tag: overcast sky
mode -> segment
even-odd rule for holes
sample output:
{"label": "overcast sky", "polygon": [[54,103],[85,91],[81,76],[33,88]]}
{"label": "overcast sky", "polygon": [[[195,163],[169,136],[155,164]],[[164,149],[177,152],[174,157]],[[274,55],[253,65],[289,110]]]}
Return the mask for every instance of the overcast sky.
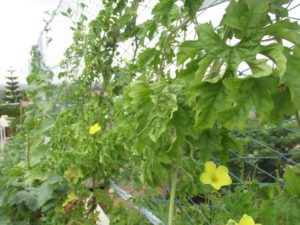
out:
{"label": "overcast sky", "polygon": [[40,33],[44,25],[43,19],[48,18],[45,12],[54,10],[58,4],[58,0],[0,0],[0,27],[1,31],[0,36],[0,84],[5,83],[5,77],[10,66],[16,70],[15,75],[19,76],[19,82],[25,83],[25,75],[28,71],[29,54],[32,45],[36,43]]}

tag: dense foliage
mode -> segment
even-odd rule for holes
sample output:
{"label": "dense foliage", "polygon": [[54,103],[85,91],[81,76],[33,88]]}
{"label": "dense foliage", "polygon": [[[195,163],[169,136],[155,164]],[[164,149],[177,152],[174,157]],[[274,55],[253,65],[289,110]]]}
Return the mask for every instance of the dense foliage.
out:
{"label": "dense foliage", "polygon": [[0,105],[0,115],[6,115],[10,117],[16,117],[20,115],[20,106],[16,104],[17,105],[12,105],[2,104],[4,105]]}
{"label": "dense foliage", "polygon": [[[232,153],[241,153],[244,140],[236,133],[245,131],[250,112],[255,112],[259,124],[279,124],[287,117],[294,116],[300,108],[299,64],[300,52],[300,26],[288,19],[287,0],[231,0],[220,24],[216,29],[211,23],[199,24],[196,16],[202,4],[201,0],[184,0],[184,5],[172,0],[159,0],[152,12],[153,17],[142,24],[137,24],[138,10],[143,1],[118,0],[114,1],[102,1],[104,6],[95,19],[88,24],[84,15],[73,24],[74,42],[66,51],[60,76],[68,80],[57,88],[51,84],[52,74],[42,62],[42,57],[35,46],[32,50],[32,71],[28,78],[29,89],[27,93],[32,103],[26,110],[26,118],[20,131],[7,148],[1,166],[0,191],[0,224],[95,224],[96,216],[92,211],[97,203],[101,204],[112,218],[112,224],[141,224],[141,218],[124,213],[122,208],[113,207],[107,191],[111,180],[129,181],[150,191],[159,188],[166,188],[169,207],[162,206],[157,215],[167,224],[206,224],[225,225],[229,219],[237,221],[246,213],[262,224],[278,224],[299,225],[299,166],[290,166],[284,169],[283,180],[278,176],[274,183],[260,185],[254,178],[237,186],[233,184],[217,192],[209,186],[200,183],[199,176],[204,170],[204,163],[213,160],[224,165],[228,162]],[[121,58],[118,46],[125,42],[132,42],[134,56],[130,59]],[[196,40],[187,40],[187,26],[195,28]],[[247,64],[250,72],[247,76],[239,73],[241,64]],[[189,198],[200,195],[202,204],[192,205]],[[176,199],[184,203],[174,211]],[[195,209],[201,211],[207,220],[195,213]],[[63,15],[71,17],[73,11],[69,10]],[[172,71],[170,64],[176,64],[176,72]],[[285,41],[292,43],[294,47],[288,48]],[[189,222],[183,212],[192,216]],[[88,210],[83,204],[88,197]],[[232,40],[237,40],[237,44],[229,45]],[[151,197],[160,195],[155,190]],[[155,197],[156,203],[164,200]],[[229,169],[235,169],[231,161]],[[263,150],[255,147],[258,152]]]}

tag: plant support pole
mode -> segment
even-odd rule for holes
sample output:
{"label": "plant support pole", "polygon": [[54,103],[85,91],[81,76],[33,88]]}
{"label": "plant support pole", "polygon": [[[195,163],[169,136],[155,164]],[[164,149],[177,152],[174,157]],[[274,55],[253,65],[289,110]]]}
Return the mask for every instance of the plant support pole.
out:
{"label": "plant support pole", "polygon": [[26,140],[26,155],[27,169],[30,169],[30,154],[29,139],[29,131],[28,129]]}
{"label": "plant support pole", "polygon": [[172,225],[173,223],[174,214],[175,206],[175,195],[176,191],[177,177],[177,168],[172,172],[171,177],[171,191],[169,207],[168,224],[168,225]]}
{"label": "plant support pole", "polygon": [[297,111],[295,113],[295,117],[298,125],[300,128],[300,119],[299,112]]}

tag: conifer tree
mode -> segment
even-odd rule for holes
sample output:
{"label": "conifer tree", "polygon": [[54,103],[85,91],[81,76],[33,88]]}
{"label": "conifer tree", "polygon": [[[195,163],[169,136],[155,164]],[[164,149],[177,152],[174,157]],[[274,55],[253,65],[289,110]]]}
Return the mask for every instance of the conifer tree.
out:
{"label": "conifer tree", "polygon": [[7,80],[5,88],[5,96],[4,100],[8,103],[14,103],[19,102],[20,98],[19,83],[16,76],[14,76],[14,72],[16,72],[12,69],[10,69],[8,70],[9,76],[6,77]]}

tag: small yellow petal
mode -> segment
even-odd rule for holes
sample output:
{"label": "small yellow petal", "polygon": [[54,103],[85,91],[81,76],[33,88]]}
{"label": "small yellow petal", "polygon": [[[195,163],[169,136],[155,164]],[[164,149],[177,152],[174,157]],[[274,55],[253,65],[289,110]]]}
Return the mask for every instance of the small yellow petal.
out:
{"label": "small yellow petal", "polygon": [[100,131],[101,130],[101,126],[97,123],[95,124],[94,125],[90,127],[89,132],[89,133],[93,135],[94,134]]}
{"label": "small yellow petal", "polygon": [[232,181],[228,173],[228,168],[224,166],[219,166],[216,171],[216,175],[218,182],[219,182],[223,185],[222,186],[226,185],[230,185],[232,182]]}
{"label": "small yellow petal", "polygon": [[216,169],[216,164],[214,162],[210,161],[209,161],[205,163],[205,172],[210,173],[208,174],[212,174],[215,173]]}
{"label": "small yellow petal", "polygon": [[220,182],[222,186],[227,186],[232,184],[232,180],[228,174],[223,175],[225,176],[219,177],[218,178],[219,184]]}
{"label": "small yellow petal", "polygon": [[211,185],[214,189],[219,190],[221,188],[222,184],[219,182],[212,182]]}
{"label": "small yellow petal", "polygon": [[248,214],[244,214],[240,221],[238,225],[255,225],[255,223],[252,217],[247,215]]}
{"label": "small yellow petal", "polygon": [[211,175],[209,173],[205,172],[203,172],[200,176],[200,181],[204,184],[210,184],[212,182]]}
{"label": "small yellow petal", "polygon": [[217,175],[219,175],[220,174],[221,175],[229,173],[228,172],[228,168],[225,166],[219,166],[216,170]]}

